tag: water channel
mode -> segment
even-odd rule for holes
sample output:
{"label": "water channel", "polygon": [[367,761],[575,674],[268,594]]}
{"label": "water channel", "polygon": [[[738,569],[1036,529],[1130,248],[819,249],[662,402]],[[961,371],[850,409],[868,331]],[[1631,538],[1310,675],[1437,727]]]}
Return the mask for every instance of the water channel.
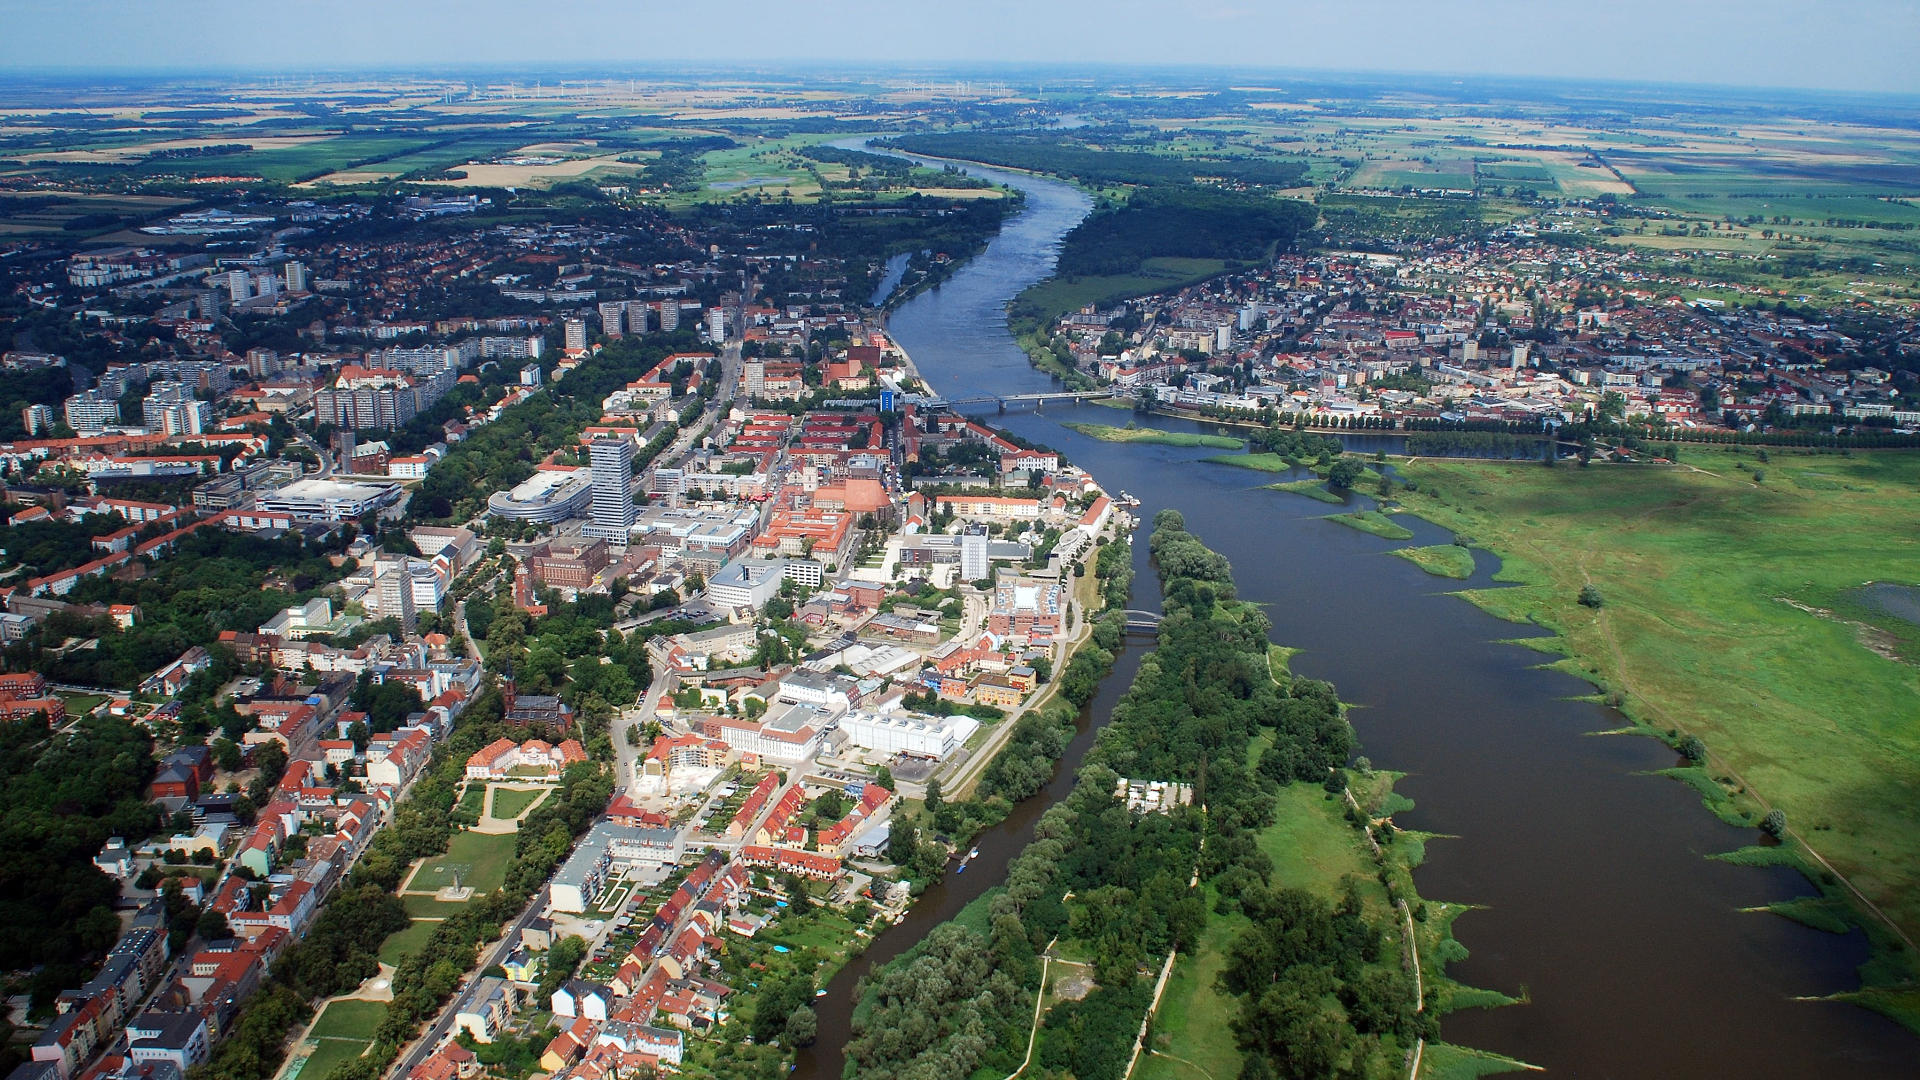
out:
{"label": "water channel", "polygon": [[[1558,1075],[1589,1077],[1910,1077],[1920,1074],[1920,1041],[1884,1017],[1847,1004],[1799,1000],[1854,988],[1867,948],[1863,934],[1833,935],[1747,908],[1814,892],[1795,871],[1736,867],[1704,857],[1759,841],[1758,831],[1727,826],[1703,809],[1688,787],[1647,773],[1676,763],[1672,753],[1650,739],[1595,734],[1624,725],[1617,712],[1575,699],[1592,688],[1570,676],[1538,668],[1542,654],[1504,641],[1533,635],[1445,593],[1463,587],[1384,553],[1399,544],[1320,520],[1335,508],[1260,486],[1289,478],[1201,462],[1214,451],[1093,441],[1059,425],[1061,419],[1124,424],[1127,414],[1091,404],[996,416],[995,423],[1063,451],[1108,486],[1143,499],[1142,516],[1176,507],[1196,534],[1233,561],[1242,595],[1269,605],[1274,641],[1296,648],[1294,671],[1336,683],[1371,761],[1409,774],[1397,788],[1418,806],[1396,818],[1405,827],[1439,833],[1415,879],[1425,898],[1475,905],[1455,926],[1470,955],[1447,970],[1462,981],[1528,999],[1524,1005],[1445,1017],[1443,1038],[1538,1064]],[[1059,238],[1089,210],[1087,197],[1064,183],[972,165],[970,171],[1023,189],[1028,203],[980,255],[945,283],[902,304],[889,326],[937,392],[950,397],[1048,390],[1052,380],[1032,368],[1005,329],[1004,302],[1049,272]],[[964,875],[951,875],[835,979],[820,1002],[819,1044],[799,1057],[798,1076],[826,1080],[839,1076],[858,978],[905,950],[1001,878],[1041,812],[1071,789],[1071,773],[1132,676],[1146,645],[1130,644],[1090,707],[1053,783],[979,841],[981,855]],[[1135,608],[1158,607],[1142,534],[1136,548]],[[1404,517],[1414,545],[1448,542],[1444,529]],[[1477,574],[1465,587],[1489,587],[1496,560],[1477,551]],[[1168,430],[1198,430],[1191,422],[1153,419]]]}

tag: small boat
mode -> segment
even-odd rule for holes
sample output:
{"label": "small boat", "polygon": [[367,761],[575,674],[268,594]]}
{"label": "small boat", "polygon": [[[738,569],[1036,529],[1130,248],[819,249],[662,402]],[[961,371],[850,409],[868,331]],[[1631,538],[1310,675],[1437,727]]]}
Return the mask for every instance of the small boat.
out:
{"label": "small boat", "polygon": [[979,856],[979,850],[977,847],[970,850],[962,859],[955,873],[963,873],[971,861]]}

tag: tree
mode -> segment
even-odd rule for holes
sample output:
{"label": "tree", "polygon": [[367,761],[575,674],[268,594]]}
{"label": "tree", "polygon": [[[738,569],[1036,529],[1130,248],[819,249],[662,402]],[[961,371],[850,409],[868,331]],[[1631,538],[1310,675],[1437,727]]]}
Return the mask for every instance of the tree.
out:
{"label": "tree", "polygon": [[223,913],[209,909],[202,912],[195,926],[195,933],[203,940],[210,941],[233,937],[227,918]]}
{"label": "tree", "polygon": [[897,790],[895,781],[890,769],[885,766],[881,766],[877,769],[875,784],[889,791]]}
{"label": "tree", "polygon": [[1344,457],[1330,465],[1328,473],[1328,482],[1331,487],[1341,489],[1350,489],[1363,472],[1363,467],[1355,460]]}
{"label": "tree", "polygon": [[1604,599],[1600,591],[1593,585],[1589,584],[1582,587],[1576,602],[1593,609],[1600,609],[1604,603]]}
{"label": "tree", "polygon": [[1785,832],[1787,823],[1786,815],[1778,808],[1769,811],[1761,823],[1760,828],[1769,835],[1777,839],[1781,838]]}
{"label": "tree", "polygon": [[1043,656],[1033,660],[1030,665],[1034,669],[1037,681],[1043,684],[1049,682],[1052,676],[1052,661],[1050,657]]}
{"label": "tree", "polygon": [[788,1016],[783,1031],[782,1040],[785,1045],[791,1047],[803,1047],[811,1045],[815,1040],[817,1032],[817,1018],[810,1006],[802,1005],[795,1008]]}
{"label": "tree", "polygon": [[244,754],[237,743],[225,737],[217,737],[209,744],[211,753],[219,769],[229,773],[239,771],[244,763]]}

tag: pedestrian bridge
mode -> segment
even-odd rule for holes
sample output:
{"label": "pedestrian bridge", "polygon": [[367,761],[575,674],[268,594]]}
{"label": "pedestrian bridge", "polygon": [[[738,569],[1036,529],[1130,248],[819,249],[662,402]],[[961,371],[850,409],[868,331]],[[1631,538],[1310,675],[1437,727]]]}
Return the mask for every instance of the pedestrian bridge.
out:
{"label": "pedestrian bridge", "polygon": [[1126,620],[1126,629],[1130,632],[1136,632],[1157,633],[1163,616],[1158,613],[1133,609],[1126,609],[1124,613]]}

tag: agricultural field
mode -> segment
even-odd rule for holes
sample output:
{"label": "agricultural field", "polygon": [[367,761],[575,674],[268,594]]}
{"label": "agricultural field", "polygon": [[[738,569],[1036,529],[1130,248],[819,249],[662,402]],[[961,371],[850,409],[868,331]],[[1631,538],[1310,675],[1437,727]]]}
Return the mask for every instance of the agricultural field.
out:
{"label": "agricultural field", "polygon": [[[1419,486],[1402,498],[1412,512],[1471,536],[1503,559],[1500,579],[1520,586],[1466,594],[1498,616],[1554,629],[1571,655],[1558,665],[1592,682],[1645,730],[1674,742],[1690,734],[1704,741],[1707,772],[1723,789],[1718,812],[1751,822],[1775,807],[1785,812],[1789,843],[1820,858],[1911,936],[1920,927],[1920,712],[1913,707],[1920,681],[1920,453],[1897,451],[1849,454],[1775,449],[1768,454],[1717,448],[1684,450],[1678,466],[1564,468],[1423,459],[1402,468]],[[1856,911],[1870,933],[1885,941],[1885,927]],[[1849,897],[1847,887],[1828,880],[1829,895]]]}

